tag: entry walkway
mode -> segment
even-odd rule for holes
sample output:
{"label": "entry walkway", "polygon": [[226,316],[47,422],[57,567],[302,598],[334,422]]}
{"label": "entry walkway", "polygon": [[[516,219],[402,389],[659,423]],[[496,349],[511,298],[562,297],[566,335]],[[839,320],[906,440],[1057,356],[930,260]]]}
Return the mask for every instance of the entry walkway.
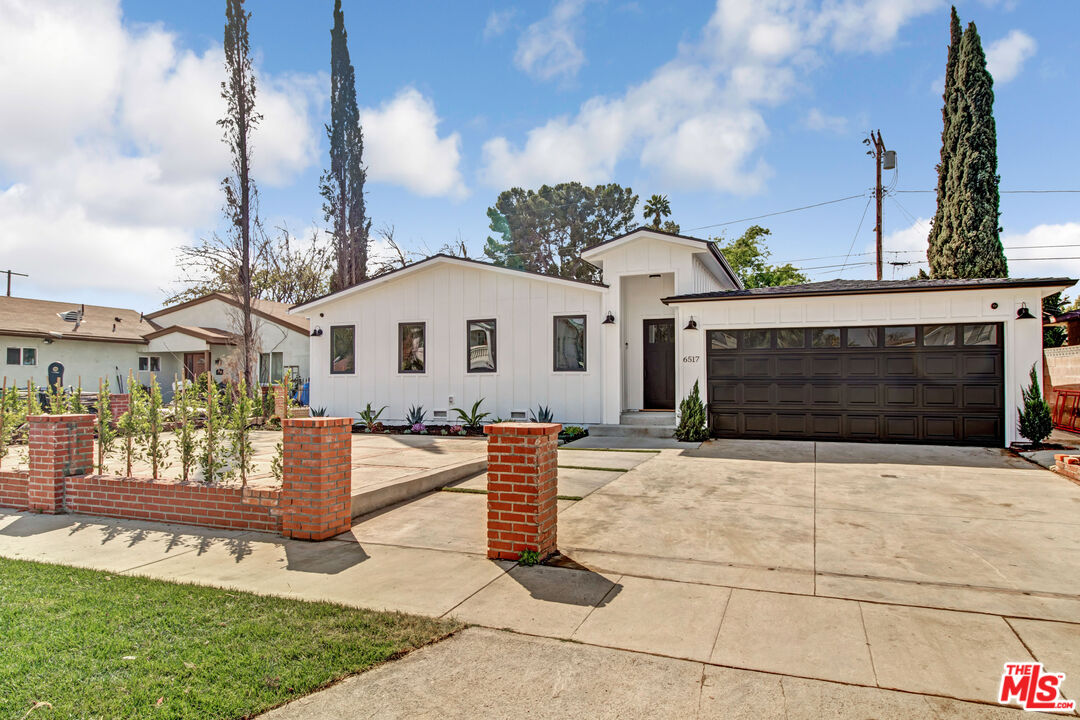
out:
{"label": "entry walkway", "polygon": [[[818,709],[820,717],[875,715],[879,717],[987,717],[1005,711],[993,706],[1004,662],[1035,659],[1066,675],[1065,696],[1080,696],[1080,486],[994,450],[783,443],[720,443],[652,453],[560,450],[560,538],[568,567],[520,567],[484,558],[484,495],[440,491],[360,519],[351,532],[325,544],[304,543],[256,533],[234,533],[79,517],[0,513],[0,555],[377,608],[452,616],[493,630],[472,630],[305,700],[310,716],[351,717],[437,714],[426,704],[440,698],[443,716],[521,714],[542,699],[551,714],[680,716],[769,717]],[[346,714],[332,701],[351,691],[372,698],[371,712],[354,702]]]}

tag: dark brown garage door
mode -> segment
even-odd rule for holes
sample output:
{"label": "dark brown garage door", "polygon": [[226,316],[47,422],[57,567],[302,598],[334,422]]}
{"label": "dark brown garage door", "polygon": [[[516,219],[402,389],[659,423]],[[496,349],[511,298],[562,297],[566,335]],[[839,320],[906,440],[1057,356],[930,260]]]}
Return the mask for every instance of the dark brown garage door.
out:
{"label": "dark brown garage door", "polygon": [[1001,324],[948,324],[942,325],[726,330],[707,331],[710,430],[715,437],[793,438],[984,445],[1002,445],[1004,436],[1003,333]]}

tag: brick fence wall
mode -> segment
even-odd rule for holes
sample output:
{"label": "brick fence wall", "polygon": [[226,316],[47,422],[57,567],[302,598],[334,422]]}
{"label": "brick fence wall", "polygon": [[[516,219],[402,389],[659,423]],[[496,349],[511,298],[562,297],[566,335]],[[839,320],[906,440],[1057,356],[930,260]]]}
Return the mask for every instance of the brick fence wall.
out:
{"label": "brick fence wall", "polygon": [[121,518],[187,524],[226,529],[279,531],[288,537],[322,540],[345,531],[351,526],[351,418],[305,418],[286,421],[283,433],[283,485],[281,489],[254,489],[172,481],[92,475],[94,415],[29,416],[29,472],[0,471],[0,506],[50,513],[70,512]]}
{"label": "brick fence wall", "polygon": [[121,415],[130,409],[130,394],[125,393],[121,394],[110,394],[110,410],[114,423],[118,420]]}
{"label": "brick fence wall", "polygon": [[1064,346],[1044,349],[1044,396],[1053,405],[1056,394],[1055,389],[1080,389],[1080,346]]}
{"label": "brick fence wall", "polygon": [[542,560],[556,551],[557,511],[557,436],[562,426],[555,423],[511,423],[484,426],[488,439],[487,554],[489,558],[515,560],[526,550],[535,551]]}

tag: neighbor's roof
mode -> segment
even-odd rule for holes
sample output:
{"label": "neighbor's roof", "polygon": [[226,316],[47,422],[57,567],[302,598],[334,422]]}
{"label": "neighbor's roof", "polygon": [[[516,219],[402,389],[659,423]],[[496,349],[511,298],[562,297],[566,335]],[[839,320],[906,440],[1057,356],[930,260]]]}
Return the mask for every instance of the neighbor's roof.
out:
{"label": "neighbor's roof", "polygon": [[498,272],[517,274],[553,282],[580,285],[593,289],[601,289],[607,286],[602,283],[561,277],[532,271],[509,268],[482,261],[439,253],[336,291],[293,306],[289,309],[295,313],[298,309],[314,305],[318,305],[332,299],[337,299],[391,280],[396,280],[429,265],[442,263],[461,264],[478,267]]}
{"label": "neighbor's roof", "polygon": [[[131,309],[12,297],[0,296],[0,334],[28,337],[56,337],[57,332],[65,339],[136,343],[143,343],[145,334],[158,329],[159,325]],[[82,316],[78,322],[64,320],[58,314],[73,313],[72,317]]]}
{"label": "neighbor's roof", "polygon": [[649,233],[677,240],[684,244],[694,245],[709,252],[732,282],[738,288],[743,288],[741,280],[733,270],[721,251],[717,242],[666,231],[646,226],[639,226],[633,230],[611,238],[589,248],[582,252],[582,258],[588,260],[589,256],[596,256],[621,244],[633,241],[636,235]]}
{"label": "neighbor's roof", "polygon": [[1069,322],[1080,321],[1080,310],[1071,310],[1055,315],[1054,314],[1044,313],[1044,322],[1047,324],[1064,324]]}
{"label": "neighbor's roof", "polygon": [[[261,299],[252,299],[252,314],[302,333],[307,334],[309,329],[307,321],[289,314],[289,304]],[[179,310],[201,304],[213,300],[218,300],[238,308],[243,305],[238,299],[231,295],[219,292],[214,292],[176,305],[165,307],[152,313],[146,314],[146,318],[154,319],[167,316]]]}
{"label": "neighbor's roof", "polygon": [[894,293],[951,290],[1044,287],[1069,287],[1078,282],[1072,278],[1002,278],[903,280],[834,280],[804,284],[746,289],[671,296],[663,299],[663,303],[730,300],[762,298]]}
{"label": "neighbor's roof", "polygon": [[172,325],[145,335],[146,340],[150,340],[175,333],[183,334],[203,340],[210,344],[221,344],[236,345],[240,344],[242,336],[240,334],[217,328],[176,325]]}

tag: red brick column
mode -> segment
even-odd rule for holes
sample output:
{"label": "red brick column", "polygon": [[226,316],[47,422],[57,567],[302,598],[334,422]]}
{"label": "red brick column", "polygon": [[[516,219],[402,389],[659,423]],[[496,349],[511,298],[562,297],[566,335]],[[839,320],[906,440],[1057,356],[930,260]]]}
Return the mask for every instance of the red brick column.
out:
{"label": "red brick column", "polygon": [[287,411],[286,389],[277,384],[271,386],[274,400],[274,415],[280,419],[285,419]]}
{"label": "red brick column", "polygon": [[283,418],[283,481],[280,505],[283,535],[299,539],[324,540],[348,530],[351,526],[351,418]]}
{"label": "red brick column", "polygon": [[113,422],[117,421],[121,415],[130,409],[130,394],[125,393],[121,394],[114,393],[110,395],[110,411],[112,416]]}
{"label": "red brick column", "polygon": [[487,554],[489,558],[517,560],[523,550],[536,551],[541,559],[556,552],[557,508],[557,437],[562,425],[555,423],[517,423],[512,422],[484,426],[488,437]]}
{"label": "red brick column", "polygon": [[93,466],[94,414],[66,414],[62,415],[37,415],[27,417],[29,428],[28,434],[29,444],[28,505],[30,510],[53,514],[63,512],[64,500],[65,478],[90,473]]}

